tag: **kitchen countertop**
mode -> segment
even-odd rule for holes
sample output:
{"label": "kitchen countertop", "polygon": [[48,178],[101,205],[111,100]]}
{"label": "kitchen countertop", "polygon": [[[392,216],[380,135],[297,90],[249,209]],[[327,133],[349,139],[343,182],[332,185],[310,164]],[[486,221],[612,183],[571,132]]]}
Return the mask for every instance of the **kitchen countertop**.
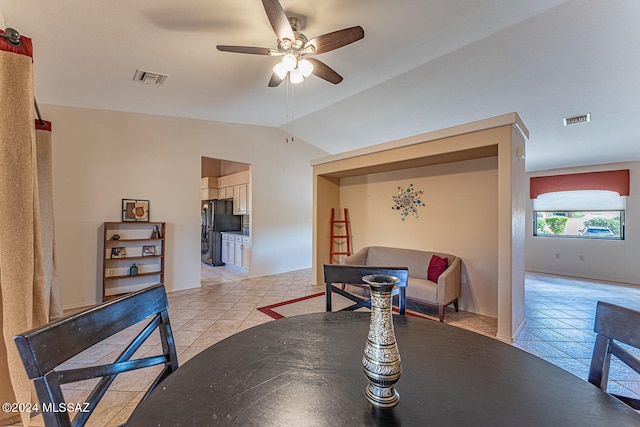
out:
{"label": "kitchen countertop", "polygon": [[249,235],[248,233],[244,233],[240,231],[225,231],[221,233],[225,234],[236,235],[240,235],[244,236],[249,237]]}

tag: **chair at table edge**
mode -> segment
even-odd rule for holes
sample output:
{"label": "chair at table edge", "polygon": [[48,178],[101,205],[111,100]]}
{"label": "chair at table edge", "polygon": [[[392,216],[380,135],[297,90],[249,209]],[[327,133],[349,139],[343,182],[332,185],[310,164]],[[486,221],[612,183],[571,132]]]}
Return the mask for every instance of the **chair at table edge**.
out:
{"label": "chair at table edge", "polygon": [[[143,401],[161,381],[178,368],[178,360],[168,314],[168,303],[164,285],[158,284],[104,303],[15,336],[14,339],[29,378],[33,380],[41,407],[45,403],[47,408],[58,408],[65,402],[60,385],[62,384],[102,377],[86,400],[88,404],[88,412],[78,412],[71,423],[68,411],[42,411],[46,426],[83,426],[118,373],[159,365],[165,366],[143,397]],[[76,369],[56,370],[59,365],[97,343],[137,323],[150,318],[152,319],[112,363]],[[130,360],[134,353],[140,347],[156,328],[159,329],[163,354]]]}
{"label": "chair at table edge", "polygon": [[408,267],[397,267],[375,266],[332,264],[323,264],[325,286],[326,308],[327,313],[332,311],[332,293],[335,292],[346,298],[350,299],[354,304],[339,311],[351,311],[362,307],[371,308],[370,299],[363,299],[355,295],[351,294],[340,288],[333,285],[334,283],[347,284],[365,284],[361,277],[368,275],[388,275],[397,277],[401,280],[394,289],[394,295],[396,291],[399,296],[398,301],[399,314],[405,315],[406,309],[406,289],[408,278]]}
{"label": "chair at table edge", "polygon": [[[588,381],[606,392],[607,388],[608,377],[612,354],[635,371],[640,374],[640,359],[614,341],[618,341],[640,349],[640,311],[630,309],[598,300],[594,325],[594,330],[597,334],[589,372]],[[640,399],[611,393],[615,397],[635,409],[640,411]]]}

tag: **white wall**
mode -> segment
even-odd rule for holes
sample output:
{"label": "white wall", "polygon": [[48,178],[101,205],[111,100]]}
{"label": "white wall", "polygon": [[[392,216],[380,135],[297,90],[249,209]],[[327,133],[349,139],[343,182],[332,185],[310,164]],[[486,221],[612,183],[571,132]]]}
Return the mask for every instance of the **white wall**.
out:
{"label": "white wall", "polygon": [[64,307],[73,307],[96,303],[100,297],[101,274],[98,270],[100,227],[104,221],[121,221],[120,207],[122,198],[150,199],[150,220],[167,222],[167,249],[165,283],[169,291],[200,286],[200,178],[201,156],[244,162],[252,165],[252,230],[253,260],[250,275],[258,276],[311,267],[312,172],[310,159],[325,155],[322,151],[297,139],[295,143],[285,143],[285,135],[277,129],[177,118],[48,105],[41,105],[42,116],[53,123],[53,154],[54,206],[57,246],[57,257]]}
{"label": "white wall", "polygon": [[[630,194],[627,198],[626,207],[626,240],[593,240],[570,238],[533,237],[533,221],[531,201],[528,201],[526,239],[526,270],[601,280],[640,284],[640,264],[638,256],[640,249],[640,162],[631,162],[587,167],[552,170],[526,174],[528,177],[625,169],[630,169]],[[527,194],[529,186],[529,179],[527,179]],[[579,260],[582,255],[585,260]]]}
{"label": "white wall", "polygon": [[[340,206],[348,209],[355,251],[367,246],[376,245],[442,252],[460,256],[463,262],[463,280],[460,302],[461,309],[497,318],[498,248],[497,234],[498,178],[497,157],[480,159],[341,179]],[[393,202],[392,196],[396,195],[399,187],[406,189],[411,183],[416,190],[423,190],[423,200],[426,206],[418,209],[419,217],[410,216],[402,222],[399,210],[391,209]]]}

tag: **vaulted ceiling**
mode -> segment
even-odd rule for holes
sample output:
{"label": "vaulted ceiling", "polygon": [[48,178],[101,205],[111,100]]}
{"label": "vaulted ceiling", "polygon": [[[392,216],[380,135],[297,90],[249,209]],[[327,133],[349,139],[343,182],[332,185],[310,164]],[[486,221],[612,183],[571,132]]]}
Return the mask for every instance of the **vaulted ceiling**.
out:
{"label": "vaulted ceiling", "polygon": [[[496,0],[486,1],[456,0],[304,0],[279,0],[287,13],[305,18],[304,34],[309,38],[357,24],[365,29],[365,38],[340,49],[316,56],[345,77],[338,86],[312,76],[299,85],[283,84],[274,89],[266,86],[277,58],[219,52],[216,44],[276,47],[276,39],[260,0],[144,0],[78,1],[0,0],[0,11],[6,25],[33,39],[35,90],[38,103],[95,108],[277,127],[332,154],[516,111],[530,130],[526,163],[528,170],[639,160],[640,66],[640,3],[636,0]],[[132,80],[136,68],[170,75],[163,86],[143,85]],[[592,122],[564,127],[562,117],[590,112]]]}

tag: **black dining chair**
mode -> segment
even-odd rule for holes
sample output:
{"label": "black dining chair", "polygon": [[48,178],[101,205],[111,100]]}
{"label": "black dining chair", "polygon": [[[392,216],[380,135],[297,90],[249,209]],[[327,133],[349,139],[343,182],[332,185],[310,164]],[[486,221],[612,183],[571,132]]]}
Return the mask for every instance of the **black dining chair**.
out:
{"label": "black dining chair", "polygon": [[405,315],[406,309],[406,289],[408,277],[408,267],[389,267],[369,266],[330,264],[324,264],[323,267],[324,272],[326,304],[326,312],[332,312],[332,293],[336,293],[354,302],[354,304],[343,309],[340,311],[351,311],[362,307],[371,308],[371,303],[370,299],[364,299],[359,296],[349,293],[342,287],[338,287],[333,284],[343,284],[355,285],[361,287],[367,286],[362,277],[368,275],[388,275],[398,277],[400,280],[393,292],[398,294],[398,302],[399,314]]}
{"label": "black dining chair", "polygon": [[[109,301],[86,310],[52,322],[18,335],[14,339],[29,378],[33,380],[46,426],[81,426],[85,424],[98,403],[118,374],[137,369],[158,365],[165,365],[146,393],[142,400],[165,378],[178,368],[177,354],[168,315],[168,303],[164,285],[160,284]],[[145,320],[149,321],[112,363],[79,368],[67,369],[60,365],[94,345],[129,327]],[[92,378],[101,378],[88,397],[82,404],[66,403],[60,385],[86,380]],[[134,354],[156,329],[160,330],[161,354],[132,359]],[[72,422],[69,415],[70,411],[76,414]],[[65,410],[69,405],[73,405],[73,411]]]}
{"label": "black dining chair", "polygon": [[[589,374],[588,381],[606,391],[611,360],[611,356],[613,355],[640,375],[640,358],[631,351],[620,344],[640,349],[640,311],[630,309],[598,300],[594,328],[597,334]],[[635,409],[640,411],[640,399],[611,393],[617,398]]]}

